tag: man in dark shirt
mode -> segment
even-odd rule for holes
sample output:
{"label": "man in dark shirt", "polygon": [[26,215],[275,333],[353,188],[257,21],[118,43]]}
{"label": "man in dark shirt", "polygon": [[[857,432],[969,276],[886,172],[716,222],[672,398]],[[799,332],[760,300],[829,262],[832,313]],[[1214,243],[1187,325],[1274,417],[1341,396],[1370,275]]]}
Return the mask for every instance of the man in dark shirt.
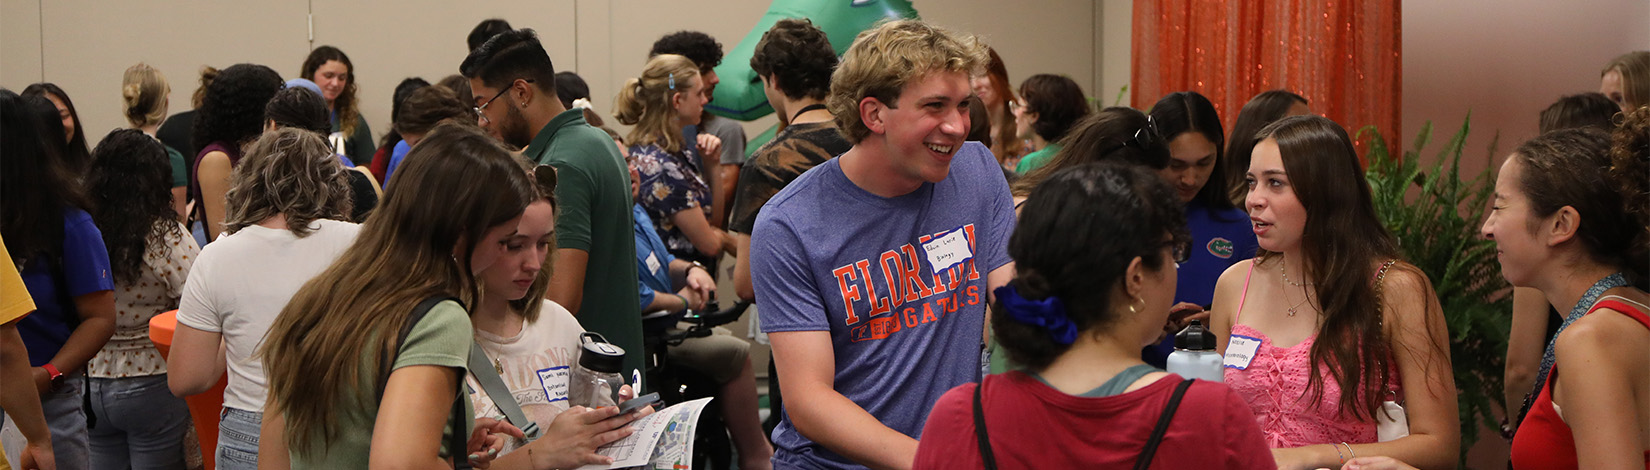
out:
{"label": "man in dark shirt", "polygon": [[739,171],[738,188],[734,196],[729,230],[736,235],[738,250],[734,279],[737,294],[744,300],[754,300],[749,259],[750,238],[759,210],[771,197],[804,172],[822,162],[848,151],[853,146],[838,130],[824,101],[829,91],[831,75],[837,65],[837,57],[825,33],[806,19],[785,19],[779,21],[765,34],[752,55],[751,66],[762,80],[765,94],[785,128],[753,155]]}
{"label": "man in dark shirt", "polygon": [[558,248],[553,256],[555,273],[545,296],[575,314],[585,329],[601,333],[606,339],[626,350],[625,371],[642,370],[643,349],[631,211],[628,170],[612,139],[606,133],[585,123],[582,110],[566,110],[556,93],[553,64],[531,28],[499,33],[471,52],[459,69],[469,81],[479,122],[491,134],[506,143],[523,148],[528,159],[557,168],[558,181],[555,191],[559,203],[555,230]]}

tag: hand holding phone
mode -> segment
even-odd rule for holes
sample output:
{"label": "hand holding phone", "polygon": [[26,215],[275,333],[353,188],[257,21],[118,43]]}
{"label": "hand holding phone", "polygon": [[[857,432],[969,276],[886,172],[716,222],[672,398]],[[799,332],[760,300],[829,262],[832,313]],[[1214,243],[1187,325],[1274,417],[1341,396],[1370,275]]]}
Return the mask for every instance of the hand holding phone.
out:
{"label": "hand holding phone", "polygon": [[619,406],[620,409],[619,414],[624,415],[646,406],[655,404],[659,402],[660,398],[657,392],[655,392],[623,402]]}

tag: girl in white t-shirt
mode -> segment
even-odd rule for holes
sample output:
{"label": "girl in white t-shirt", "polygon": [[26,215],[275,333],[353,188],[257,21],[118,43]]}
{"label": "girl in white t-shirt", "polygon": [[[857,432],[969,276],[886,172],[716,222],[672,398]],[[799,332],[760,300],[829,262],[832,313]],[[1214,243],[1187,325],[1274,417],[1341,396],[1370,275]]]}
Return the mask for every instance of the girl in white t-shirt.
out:
{"label": "girl in white t-shirt", "polygon": [[[610,426],[583,424],[584,408],[559,420],[569,408],[567,395],[570,366],[577,362],[581,334],[585,331],[569,311],[557,303],[544,299],[551,273],[548,255],[555,251],[555,170],[542,164],[531,169],[539,195],[524,211],[514,236],[507,240],[504,254],[479,276],[483,293],[471,315],[477,342],[526,417],[544,430],[542,437],[530,443],[508,437],[501,455],[525,447],[537,452],[550,452],[569,466],[606,463],[595,459],[593,443],[612,440],[595,438]],[[472,369],[466,379],[477,418],[505,421],[504,414],[483,388]],[[628,385],[620,389],[621,399],[634,395]]]}

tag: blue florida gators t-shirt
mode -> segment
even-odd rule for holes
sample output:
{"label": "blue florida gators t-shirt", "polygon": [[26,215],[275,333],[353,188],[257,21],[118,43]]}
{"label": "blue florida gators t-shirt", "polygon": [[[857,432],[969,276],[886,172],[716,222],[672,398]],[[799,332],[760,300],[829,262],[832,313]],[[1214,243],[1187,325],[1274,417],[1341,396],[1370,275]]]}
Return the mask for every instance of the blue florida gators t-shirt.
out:
{"label": "blue florida gators t-shirt", "polygon": [[[937,184],[926,183],[914,192],[893,198],[879,197],[853,184],[843,173],[839,159],[829,160],[804,173],[763,206],[752,234],[752,275],[762,328],[765,332],[830,331],[835,363],[835,389],[894,430],[918,439],[931,407],[949,388],[979,380],[982,336],[988,299],[987,274],[1011,262],[1005,249],[1015,221],[1009,188],[999,165],[984,146],[970,141],[953,157],[948,178]],[[864,468],[800,435],[786,415],[774,432],[776,467],[824,469]]]}

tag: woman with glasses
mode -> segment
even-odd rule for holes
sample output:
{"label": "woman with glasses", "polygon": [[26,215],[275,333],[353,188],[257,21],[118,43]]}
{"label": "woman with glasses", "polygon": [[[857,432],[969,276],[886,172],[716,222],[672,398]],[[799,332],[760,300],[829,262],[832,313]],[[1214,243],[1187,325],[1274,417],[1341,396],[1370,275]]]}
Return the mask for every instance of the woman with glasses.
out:
{"label": "woman with glasses", "polygon": [[1455,390],[1443,314],[1427,275],[1400,259],[1397,243],[1377,218],[1361,166],[1346,132],[1334,122],[1315,115],[1281,119],[1261,130],[1247,174],[1247,206],[1260,255],[1230,267],[1216,283],[1211,320],[1219,351],[1224,351],[1225,382],[1250,405],[1281,469],[1336,467],[1359,455],[1389,455],[1425,468],[1453,468],[1458,457],[1459,431]]}
{"label": "woman with glasses", "polygon": [[684,56],[662,53],[648,61],[640,77],[630,79],[622,86],[616,99],[614,115],[621,124],[635,126],[627,137],[641,180],[639,201],[647,211],[672,256],[711,265],[725,251],[734,251],[734,238],[709,224],[712,196],[698,166],[698,153],[720,154],[720,140],[708,134],[700,134],[695,142],[685,142],[680,129],[699,122],[704,104],[708,102],[705,84],[696,65]]}
{"label": "woman with glasses", "polygon": [[1015,171],[1024,175],[1048,163],[1062,149],[1062,144],[1058,143],[1079,120],[1091,113],[1092,108],[1079,85],[1069,77],[1049,74],[1036,74],[1023,81],[1019,90],[1022,101],[1012,110],[1020,138],[1030,142],[1030,152],[1021,159]]}
{"label": "woman with glasses", "polygon": [[1155,461],[1158,468],[1276,469],[1247,404],[1223,384],[1182,378],[1142,363],[1138,351],[1158,338],[1175,294],[1177,262],[1184,261],[1189,242],[1181,204],[1169,187],[1152,171],[1122,162],[1101,162],[1060,169],[1029,194],[1007,249],[1018,267],[1014,280],[996,290],[990,319],[1001,348],[1024,368],[951,389],[936,404],[923,430],[914,467],[918,469],[988,468],[1145,468]]}

